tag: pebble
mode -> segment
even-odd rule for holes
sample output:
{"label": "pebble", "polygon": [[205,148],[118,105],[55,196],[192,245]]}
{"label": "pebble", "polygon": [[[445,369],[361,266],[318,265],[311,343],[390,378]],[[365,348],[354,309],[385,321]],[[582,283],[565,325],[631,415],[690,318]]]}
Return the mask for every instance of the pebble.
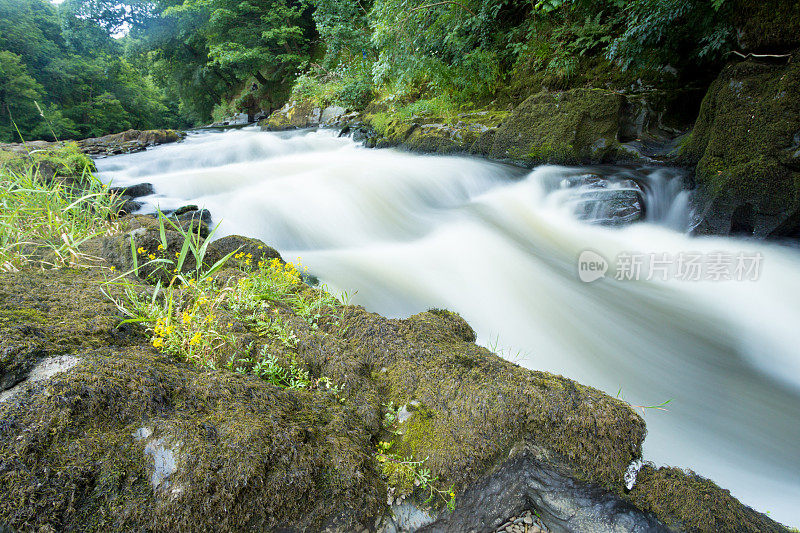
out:
{"label": "pebble", "polygon": [[533,514],[532,511],[528,510],[518,516],[511,517],[496,530],[496,533],[550,533],[538,517]]}

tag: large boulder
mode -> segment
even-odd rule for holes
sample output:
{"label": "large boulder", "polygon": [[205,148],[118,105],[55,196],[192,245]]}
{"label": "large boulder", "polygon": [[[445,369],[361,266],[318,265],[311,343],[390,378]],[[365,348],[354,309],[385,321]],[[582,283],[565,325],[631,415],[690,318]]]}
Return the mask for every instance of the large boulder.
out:
{"label": "large boulder", "polygon": [[618,152],[618,136],[625,97],[619,94],[598,89],[575,89],[562,92],[543,92],[529,97],[514,109],[506,121],[498,129],[482,134],[488,138],[478,140],[475,152],[497,159],[507,159],[531,164],[550,163],[575,163],[602,162],[614,159]]}
{"label": "large boulder", "polygon": [[[3,373],[15,375],[0,387],[0,524],[23,530],[182,531],[392,531],[400,514],[429,531],[486,531],[501,525],[507,517],[533,507],[550,531],[667,531],[667,526],[700,531],[780,531],[780,526],[731,498],[713,484],[679,471],[661,474],[642,469],[631,493],[631,465],[641,458],[645,422],[625,402],[565,378],[520,367],[475,344],[475,332],[458,314],[434,309],[403,320],[388,319],[353,306],[337,306],[313,323],[285,302],[271,302],[294,337],[290,346],[270,339],[263,328],[234,313],[239,301],[214,306],[226,335],[245,338],[232,353],[215,350],[216,369],[196,366],[156,351],[142,328],[113,329],[121,317],[116,305],[100,289],[126,305],[119,285],[103,283],[103,269],[0,274],[0,307],[9,319],[0,321],[3,349],[13,354]],[[229,370],[224,362],[259,350],[260,345],[277,357],[289,354],[307,371],[312,382],[326,378],[336,386],[288,390],[252,375]],[[398,504],[392,492],[404,482],[412,492],[415,480],[391,475],[393,463],[412,456],[437,477],[435,486],[455,495],[455,513],[436,505],[421,513],[423,496]],[[217,278],[219,290],[230,291],[241,282],[239,278]],[[314,288],[297,286],[311,298],[321,296]],[[387,430],[386,414],[394,411],[394,430]],[[181,289],[178,299],[192,295],[192,289]],[[393,457],[381,456],[388,441]]]}
{"label": "large boulder", "polygon": [[268,118],[259,121],[259,125],[263,131],[279,131],[320,126],[322,109],[313,102],[308,100],[292,101],[288,102],[280,109],[271,114]]}
{"label": "large boulder", "polygon": [[777,237],[797,234],[800,230],[797,218],[800,207],[800,62],[800,53],[796,53],[789,64],[778,64],[749,60],[727,65],[710,88],[704,100],[694,131],[682,150],[681,159],[688,164],[696,164],[696,179],[702,203],[700,207],[701,222],[697,229],[698,233],[727,234],[744,233],[758,237]]}

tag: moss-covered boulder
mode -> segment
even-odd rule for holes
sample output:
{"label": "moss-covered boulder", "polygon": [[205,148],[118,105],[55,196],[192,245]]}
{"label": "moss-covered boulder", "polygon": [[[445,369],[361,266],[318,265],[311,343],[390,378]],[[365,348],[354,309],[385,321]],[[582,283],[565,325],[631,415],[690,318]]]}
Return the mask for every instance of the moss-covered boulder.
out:
{"label": "moss-covered boulder", "polygon": [[361,426],[359,417],[330,394],[284,390],[257,378],[224,371],[206,372],[174,362],[147,349],[77,351],[78,364],[0,404],[0,521],[25,531],[319,531],[336,524],[334,531],[356,531],[372,525],[382,506],[377,473],[373,467],[370,436]]}
{"label": "moss-covered boulder", "polygon": [[45,181],[50,181],[56,179],[65,179],[74,182],[79,182],[96,169],[92,160],[82,152],[77,143],[71,141],[58,143],[42,141],[34,141],[23,144],[0,144],[0,167],[4,167],[19,173],[25,173],[29,167],[37,172],[39,177]]}
{"label": "moss-covered boulder", "polygon": [[696,164],[696,181],[705,203],[698,232],[719,234],[744,233],[761,237],[796,235],[800,230],[800,221],[792,222],[797,216],[800,205],[800,71],[799,54],[795,53],[793,61],[787,65],[749,60],[728,65],[712,85],[704,99],[694,131],[681,152],[684,163]]}
{"label": "moss-covered boulder", "polygon": [[319,125],[321,120],[322,109],[313,102],[309,100],[302,100],[300,101],[289,101],[280,109],[274,112],[268,117],[262,120],[258,123],[262,130],[269,131],[281,131],[302,128],[314,127]]}
{"label": "moss-covered boulder", "polygon": [[485,133],[486,138],[478,140],[472,152],[498,159],[506,159],[530,164],[551,163],[593,163],[611,161],[620,155],[618,136],[625,98],[621,94],[595,89],[574,89],[562,92],[543,92],[529,97],[514,109],[506,121],[494,131]]}

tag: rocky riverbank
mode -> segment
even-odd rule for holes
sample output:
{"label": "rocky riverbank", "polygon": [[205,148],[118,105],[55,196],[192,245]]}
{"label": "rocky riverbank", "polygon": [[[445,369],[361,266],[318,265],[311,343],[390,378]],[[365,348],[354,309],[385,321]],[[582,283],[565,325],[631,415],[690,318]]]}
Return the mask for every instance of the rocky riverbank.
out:
{"label": "rocky riverbank", "polygon": [[[173,130],[135,130],[131,129],[120,133],[107,135],[102,137],[84,139],[75,142],[82,153],[95,157],[117,155],[144,151],[149,147],[180,141],[186,136],[185,132]],[[32,151],[42,150],[47,151],[64,146],[64,142],[31,141],[24,143],[0,144],[0,152],[7,152],[19,154],[26,154]]]}
{"label": "rocky riverbank", "polygon": [[[46,249],[24,268],[0,274],[0,491],[0,524],[15,530],[192,531],[199,530],[374,531],[493,531],[537,513],[538,525],[550,531],[784,531],[780,525],[742,504],[712,482],[685,470],[640,465],[646,423],[627,403],[563,377],[522,368],[475,344],[475,332],[458,314],[436,308],[402,320],[390,319],[333,300],[322,291],[290,278],[287,291],[244,308],[242,292],[293,271],[268,244],[236,235],[209,242],[200,265],[191,257],[174,268],[188,275],[228,259],[201,293],[189,283],[168,294],[179,324],[194,324],[194,315],[204,308],[201,333],[214,340],[205,362],[164,350],[166,326],[126,320],[123,310],[133,298],[172,310],[154,284],[165,288],[176,272],[158,266],[181,256],[187,233],[199,232],[193,214],[187,225],[161,227],[153,217],[127,216],[110,223],[105,233],[80,244],[73,268],[47,269]],[[291,371],[304,386],[263,377]],[[272,366],[272,375],[237,361],[257,361]],[[206,341],[192,336],[185,346]]]}

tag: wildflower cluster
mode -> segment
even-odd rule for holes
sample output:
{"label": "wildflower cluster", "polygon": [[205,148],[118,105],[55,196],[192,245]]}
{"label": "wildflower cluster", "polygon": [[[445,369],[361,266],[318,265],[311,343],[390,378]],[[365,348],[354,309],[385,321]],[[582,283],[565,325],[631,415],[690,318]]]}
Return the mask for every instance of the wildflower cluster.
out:
{"label": "wildflower cluster", "polygon": [[182,295],[187,301],[183,306],[173,290],[167,294],[165,303],[152,301],[140,304],[139,311],[154,324],[151,329],[152,337],[152,345],[160,350],[206,366],[214,366],[214,352],[233,342],[229,328],[219,325],[214,309],[224,300],[211,282],[197,283],[190,279],[184,291],[190,295]]}

